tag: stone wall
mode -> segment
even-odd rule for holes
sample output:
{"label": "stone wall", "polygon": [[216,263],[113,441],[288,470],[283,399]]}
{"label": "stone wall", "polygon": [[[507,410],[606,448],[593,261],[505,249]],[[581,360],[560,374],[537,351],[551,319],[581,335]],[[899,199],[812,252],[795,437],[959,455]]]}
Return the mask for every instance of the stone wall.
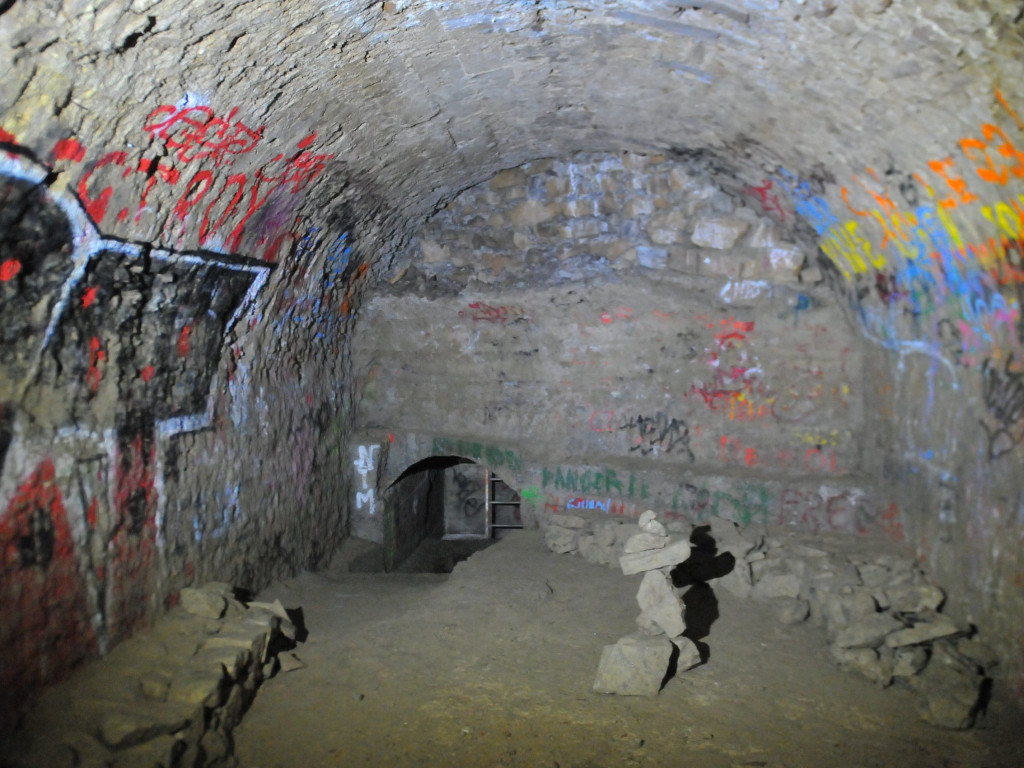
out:
{"label": "stone wall", "polygon": [[[509,450],[520,463],[513,479],[538,513],[587,508],[633,517],[648,508],[696,522],[714,515],[810,530],[884,534],[913,552],[950,591],[950,610],[991,630],[988,637],[1011,659],[1016,626],[995,608],[1019,598],[1020,567],[1014,555],[1003,556],[993,537],[1015,529],[1016,492],[997,464],[1015,449],[1011,430],[986,423],[983,407],[1013,421],[1015,299],[988,273],[976,271],[959,255],[959,285],[975,287],[971,312],[995,312],[986,322],[991,362],[978,357],[984,336],[955,314],[971,296],[957,293],[942,262],[905,261],[932,308],[918,318],[907,278],[876,271],[843,275],[828,239],[840,230],[859,237],[856,227],[834,225],[820,257],[784,239],[780,220],[791,206],[827,219],[830,204],[783,176],[776,178],[777,197],[753,188],[737,198],[671,157],[615,154],[529,163],[468,190],[428,223],[416,241],[417,252],[385,293],[370,300],[364,314],[374,333],[357,341],[353,354],[361,382],[359,418],[366,424],[438,438],[445,447],[478,445],[478,460],[490,450],[498,468]],[[921,204],[917,231],[932,247],[964,239],[946,208]],[[973,465],[974,482],[956,475]],[[414,386],[419,396],[412,402],[402,395]]]}
{"label": "stone wall", "polygon": [[354,342],[354,364],[361,380],[359,417],[365,425],[443,437],[431,447],[467,455],[475,440],[480,460],[508,473],[540,510],[595,505],[615,514],[634,515],[648,507],[697,522],[715,514],[747,523],[753,520],[823,530],[901,532],[900,512],[894,501],[873,492],[865,413],[865,343],[831,304],[819,270],[762,214],[666,157],[626,154],[531,162],[467,191],[430,222],[417,241],[421,255],[388,292],[368,301],[363,316],[372,332]]}

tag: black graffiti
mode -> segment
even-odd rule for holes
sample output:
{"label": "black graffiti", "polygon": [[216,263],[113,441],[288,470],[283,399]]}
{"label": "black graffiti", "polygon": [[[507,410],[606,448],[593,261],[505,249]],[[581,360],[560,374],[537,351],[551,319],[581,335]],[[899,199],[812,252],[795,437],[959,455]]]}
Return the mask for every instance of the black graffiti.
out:
{"label": "black graffiti", "polygon": [[1024,371],[1012,370],[1014,354],[1010,354],[1002,368],[993,365],[990,358],[985,361],[982,368],[982,382],[984,402],[995,423],[991,425],[983,421],[981,422],[988,439],[988,453],[990,459],[996,459],[1015,449],[1024,439]]}
{"label": "black graffiti", "polygon": [[685,421],[667,416],[662,411],[653,416],[637,415],[620,425],[619,430],[635,431],[636,439],[635,444],[630,448],[630,452],[639,451],[644,456],[661,451],[668,453],[685,453],[694,462],[695,457],[690,446],[690,431]]}
{"label": "black graffiti", "polygon": [[37,507],[31,511],[28,521],[29,525],[28,535],[21,536],[18,541],[18,548],[19,562],[22,568],[38,565],[45,570],[53,558],[55,539],[53,522],[48,510]]}
{"label": "black graffiti", "polygon": [[457,506],[464,518],[475,518],[484,508],[484,500],[480,497],[481,485],[474,477],[455,470],[451,474],[456,486]]}

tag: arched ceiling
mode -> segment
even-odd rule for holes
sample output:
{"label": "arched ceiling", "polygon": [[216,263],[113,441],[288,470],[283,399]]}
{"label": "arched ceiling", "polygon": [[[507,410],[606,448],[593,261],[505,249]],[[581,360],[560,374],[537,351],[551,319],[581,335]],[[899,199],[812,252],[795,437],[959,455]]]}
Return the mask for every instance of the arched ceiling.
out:
{"label": "arched ceiling", "polygon": [[[236,170],[249,170],[303,146],[323,160],[325,169],[304,190],[306,211],[324,218],[343,201],[364,225],[364,237],[403,230],[462,189],[525,160],[586,150],[672,151],[704,157],[708,167],[753,183],[781,167],[801,178],[835,179],[847,169],[890,163],[909,171],[949,152],[950,143],[994,109],[993,86],[1015,98],[1020,57],[1019,1],[939,2],[928,0],[749,0],[557,2],[273,2],[263,0],[198,3],[176,0],[50,1],[6,0],[0,33],[9,61],[0,89],[2,128],[45,160],[57,140],[78,136],[90,159],[111,151],[145,153],[156,148],[152,115],[159,106],[203,105],[251,128],[263,127],[261,146],[234,160]],[[128,238],[153,239],[154,231],[111,220],[105,231]]]}

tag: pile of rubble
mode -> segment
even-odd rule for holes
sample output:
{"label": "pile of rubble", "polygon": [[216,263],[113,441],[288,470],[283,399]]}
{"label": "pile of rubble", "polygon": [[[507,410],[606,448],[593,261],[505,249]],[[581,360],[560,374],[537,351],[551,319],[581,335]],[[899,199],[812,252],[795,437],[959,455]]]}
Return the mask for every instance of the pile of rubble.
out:
{"label": "pile of rubble", "polygon": [[280,602],[244,604],[235,598],[231,585],[211,582],[199,589],[183,589],[178,604],[150,629],[118,645],[106,658],[85,665],[70,679],[45,691],[15,736],[5,763],[13,768],[100,768],[230,768],[236,765],[231,734],[250,705],[263,679],[302,665],[288,650],[295,647],[296,629]]}
{"label": "pile of rubble", "polygon": [[640,635],[624,638],[604,651],[595,688],[603,692],[657,694],[677,653],[680,672],[700,662],[691,641],[684,637],[682,605],[669,573],[676,567],[687,568],[691,541],[710,537],[716,562],[728,566],[705,574],[714,584],[737,596],[768,602],[781,623],[794,624],[809,621],[826,629],[830,653],[840,666],[860,673],[881,686],[905,685],[917,693],[919,714],[928,722],[950,728],[969,728],[986,699],[996,656],[978,640],[972,627],[963,626],[940,612],[946,596],[911,559],[891,554],[867,555],[862,541],[849,537],[770,532],[762,525],[741,530],[731,521],[715,518],[699,529],[673,520],[666,530],[649,510],[640,519],[640,528],[607,518],[549,514],[542,522],[548,547],[555,552],[576,552],[592,562],[620,567],[625,575],[645,572],[638,595]]}

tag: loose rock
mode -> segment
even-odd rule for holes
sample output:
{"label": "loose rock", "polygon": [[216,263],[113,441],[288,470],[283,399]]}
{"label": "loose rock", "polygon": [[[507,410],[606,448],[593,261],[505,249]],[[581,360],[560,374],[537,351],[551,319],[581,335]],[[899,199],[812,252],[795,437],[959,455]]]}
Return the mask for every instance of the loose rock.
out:
{"label": "loose rock", "polygon": [[668,669],[673,647],[669,639],[641,636],[628,636],[619,640],[616,644],[605,646],[601,658],[596,679],[593,687],[596,692],[624,695],[656,695],[660,690]]}
{"label": "loose rock", "polygon": [[691,546],[688,541],[680,540],[658,550],[653,550],[624,555],[619,558],[620,567],[625,575],[630,575],[669,566],[677,565],[685,561],[690,556]]}

